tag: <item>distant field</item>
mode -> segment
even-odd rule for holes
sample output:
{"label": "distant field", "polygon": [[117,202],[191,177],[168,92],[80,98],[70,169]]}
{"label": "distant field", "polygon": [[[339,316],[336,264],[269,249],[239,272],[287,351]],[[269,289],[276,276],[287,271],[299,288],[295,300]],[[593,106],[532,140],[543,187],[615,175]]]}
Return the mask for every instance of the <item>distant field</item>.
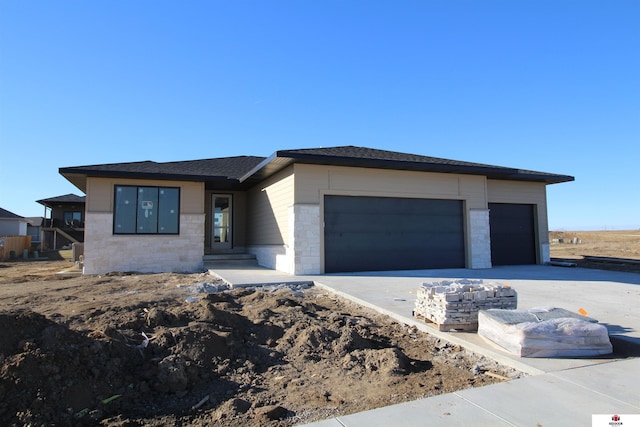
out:
{"label": "distant field", "polygon": [[[640,260],[640,230],[616,230],[614,231],[553,231],[549,232],[550,252],[552,258],[580,259],[584,256],[595,256],[623,258]],[[571,243],[575,237],[581,242],[576,244]],[[564,244],[559,242],[564,240]]]}

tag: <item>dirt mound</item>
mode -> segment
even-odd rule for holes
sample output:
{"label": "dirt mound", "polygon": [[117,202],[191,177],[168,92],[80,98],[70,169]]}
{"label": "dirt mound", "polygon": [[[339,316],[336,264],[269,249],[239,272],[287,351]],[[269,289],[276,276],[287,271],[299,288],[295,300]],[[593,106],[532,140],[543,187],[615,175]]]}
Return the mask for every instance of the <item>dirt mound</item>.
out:
{"label": "dirt mound", "polygon": [[493,362],[478,357],[336,297],[312,288],[242,289],[214,293],[185,301],[184,292],[159,283],[175,283],[173,276],[133,275],[79,280],[77,289],[70,280],[58,288],[63,295],[55,294],[26,310],[26,303],[0,313],[0,425],[215,425],[236,426],[259,425],[287,426],[496,381],[482,373],[486,370],[514,376]]}
{"label": "dirt mound", "polygon": [[2,365],[0,372],[0,416],[8,421],[21,424],[58,422],[71,417],[76,410],[94,405],[97,397],[108,397],[114,383],[121,385],[128,379],[121,374],[135,369],[135,363],[130,363],[127,350],[118,344],[96,340],[67,328],[32,312],[0,313],[4,339],[9,334],[8,340],[2,339],[1,353]]}

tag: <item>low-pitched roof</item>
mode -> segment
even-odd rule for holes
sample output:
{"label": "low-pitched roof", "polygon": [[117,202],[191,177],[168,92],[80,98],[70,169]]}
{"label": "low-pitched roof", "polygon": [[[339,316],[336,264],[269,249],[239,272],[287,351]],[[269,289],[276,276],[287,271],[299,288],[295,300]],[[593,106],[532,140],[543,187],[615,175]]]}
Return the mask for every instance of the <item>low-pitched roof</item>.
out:
{"label": "low-pitched roof", "polygon": [[53,205],[62,203],[69,204],[80,204],[85,203],[87,197],[83,196],[79,196],[74,194],[67,194],[65,195],[59,196],[38,200],[36,202],[45,206],[49,207]]}
{"label": "low-pitched roof", "polygon": [[162,163],[150,161],[60,168],[60,173],[85,192],[86,177],[93,176],[171,180],[202,181],[222,189],[240,189],[249,187],[294,163],[330,165],[399,170],[481,175],[493,179],[539,182],[550,184],[575,180],[572,176],[562,175],[432,157],[356,146],[341,146],[337,147],[285,150],[277,151],[268,158],[251,156],[245,156]]}
{"label": "low-pitched roof", "polygon": [[243,175],[265,159],[264,157],[248,156],[235,156],[237,157],[215,158],[188,161],[166,162],[156,162],[152,161],[82,166],[76,167],[60,168],[60,173],[82,191],[86,191],[86,176],[131,178],[164,180],[193,181],[209,183],[223,189],[230,189],[238,186]]}
{"label": "low-pitched roof", "polygon": [[293,163],[322,164],[357,167],[432,172],[480,175],[493,179],[541,182],[549,184],[571,181],[575,180],[572,176],[562,175],[462,161],[433,157],[353,146],[288,150],[278,151],[244,176],[244,180],[260,180]]}
{"label": "low-pitched roof", "polygon": [[26,221],[25,218],[7,210],[0,208],[0,219],[11,220],[11,219],[20,220]]}

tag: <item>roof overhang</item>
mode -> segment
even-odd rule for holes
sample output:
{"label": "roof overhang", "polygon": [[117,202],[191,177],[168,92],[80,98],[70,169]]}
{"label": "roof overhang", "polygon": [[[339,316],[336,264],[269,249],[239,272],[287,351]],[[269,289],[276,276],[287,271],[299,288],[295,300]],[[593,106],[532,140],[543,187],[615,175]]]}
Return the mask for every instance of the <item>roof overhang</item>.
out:
{"label": "roof overhang", "polygon": [[86,186],[87,178],[91,177],[110,178],[121,178],[147,180],[177,181],[203,182],[209,186],[214,186],[221,189],[232,189],[240,184],[238,180],[232,179],[222,176],[209,176],[182,174],[150,173],[126,171],[107,171],[85,170],[78,168],[60,168],[59,173],[82,191],[86,193]]}
{"label": "roof overhang", "polygon": [[475,175],[485,176],[489,179],[502,180],[513,180],[551,184],[574,181],[574,176],[545,173],[512,168],[482,165],[456,165],[435,163],[415,162],[362,158],[350,157],[327,156],[286,151],[278,151],[251,170],[240,179],[240,183],[252,185],[269,177],[295,163],[302,164],[327,165],[364,168],[396,170]]}

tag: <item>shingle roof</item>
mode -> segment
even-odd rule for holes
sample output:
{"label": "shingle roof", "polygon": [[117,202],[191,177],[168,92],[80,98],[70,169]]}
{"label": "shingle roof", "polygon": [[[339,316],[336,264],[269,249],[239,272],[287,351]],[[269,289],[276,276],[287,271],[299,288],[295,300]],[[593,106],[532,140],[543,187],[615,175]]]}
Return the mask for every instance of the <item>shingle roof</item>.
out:
{"label": "shingle roof", "polygon": [[478,166],[493,166],[474,163],[419,155],[407,153],[353,146],[339,146],[337,147],[300,149],[278,151],[278,155],[295,155],[296,157],[309,156],[336,157],[345,159],[364,160],[389,161],[415,163],[432,164]]}
{"label": "shingle roof", "polygon": [[60,173],[77,186],[84,191],[86,176],[102,176],[193,181],[202,181],[224,188],[246,188],[275,173],[293,163],[301,163],[389,169],[484,175],[491,179],[505,179],[552,183],[572,181],[574,177],[475,163],[355,146],[340,146],[338,147],[294,149],[278,151],[268,158],[252,156],[244,156],[173,162],[157,162],[149,161],[61,168]]}
{"label": "shingle roof", "polygon": [[79,196],[74,194],[65,194],[67,195],[58,196],[45,199],[37,200],[36,202],[46,206],[53,204],[60,203],[85,203],[87,197],[83,196]]}
{"label": "shingle roof", "polygon": [[25,218],[11,212],[2,208],[0,208],[0,219],[13,219],[24,220]]}
{"label": "shingle roof", "polygon": [[210,178],[222,178],[237,179],[248,170],[253,167],[264,159],[264,157],[238,156],[240,157],[217,158],[187,161],[165,162],[144,161],[139,162],[82,166],[70,168],[62,168],[66,171],[79,173],[86,172],[92,174],[114,174],[167,175],[187,177]]}
{"label": "shingle roof", "polygon": [[264,157],[248,156],[235,156],[237,157],[216,158],[187,161],[165,162],[144,161],[140,162],[95,165],[61,168],[60,173],[84,192],[85,181],[87,176],[123,177],[147,179],[199,181],[216,183],[222,186],[237,184],[241,176],[264,160]]}
{"label": "shingle roof", "polygon": [[200,160],[162,163],[160,164],[163,170],[179,173],[190,174],[196,176],[211,177],[209,176],[224,177],[230,179],[240,179],[246,172],[254,167],[265,159],[264,157],[248,156],[237,156],[239,157],[216,158]]}
{"label": "shingle roof", "polygon": [[513,168],[461,161],[392,151],[353,146],[340,146],[336,147],[284,150],[278,151],[256,168],[245,175],[244,179],[258,181],[293,163],[326,164],[345,166],[384,169],[420,171],[482,175],[492,179],[512,180],[542,182],[549,184],[575,180],[571,176],[524,170]]}

